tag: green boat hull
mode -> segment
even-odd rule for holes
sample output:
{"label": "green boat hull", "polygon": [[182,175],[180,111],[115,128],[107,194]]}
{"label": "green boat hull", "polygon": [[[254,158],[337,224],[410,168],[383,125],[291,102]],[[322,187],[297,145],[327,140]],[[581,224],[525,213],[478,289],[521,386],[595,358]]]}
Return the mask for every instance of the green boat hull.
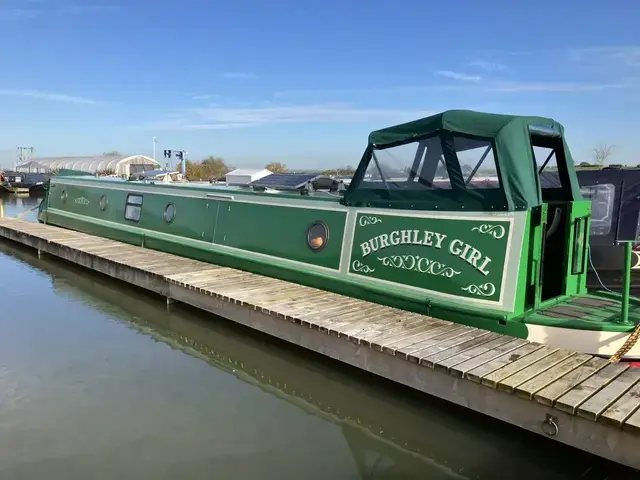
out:
{"label": "green boat hull", "polygon": [[[355,215],[355,210],[344,208],[335,200],[317,201],[290,196],[270,196],[269,204],[255,203],[251,195],[234,194],[232,199],[207,196],[218,192],[194,187],[125,184],[115,187],[113,182],[61,178],[52,183],[38,216],[42,222],[210,263],[239,269],[431,316],[441,317],[469,325],[523,338],[527,336],[526,324],[512,319],[516,315],[499,308],[499,294],[494,294],[494,308],[476,305],[477,298],[469,298],[469,303],[459,302],[472,295],[460,288],[461,295],[420,288],[420,277],[428,276],[441,289],[450,271],[438,272],[448,265],[434,260],[428,264],[422,250],[436,249],[439,237],[428,235],[433,246],[425,246],[424,218],[406,218],[398,211],[390,220],[389,215]],[[384,221],[394,221],[398,226],[389,231],[409,231],[391,237],[381,252],[403,248],[403,258],[413,253],[414,272],[406,271],[411,265],[406,262],[403,268],[386,267],[377,259],[375,268],[388,270],[387,274],[371,278],[368,273],[354,271],[367,262],[372,264],[370,255],[363,257],[361,245],[381,235]],[[487,262],[485,254],[475,267],[459,257],[465,247],[455,248],[461,244],[460,235],[453,235],[454,251],[459,251],[457,258],[448,251],[440,254],[459,272],[475,275],[476,283],[481,283],[488,277],[477,269]],[[124,221],[125,198],[131,193],[143,193],[145,210],[139,222]],[[307,231],[315,222],[322,222],[328,227],[329,237],[322,251],[314,251],[307,245]],[[438,227],[460,227],[461,219],[440,217]],[[175,206],[175,218],[169,224],[163,220],[164,210],[169,203]],[[467,230],[483,226],[483,219],[462,220]],[[414,285],[404,284],[407,273],[415,273]],[[399,260],[395,257],[377,255],[387,263]],[[102,211],[100,203],[104,195],[108,206]],[[490,243],[485,241],[485,252],[493,252]],[[501,282],[503,273],[500,265],[496,277]],[[350,255],[347,250],[354,244],[358,247]],[[478,234],[483,239],[493,239],[492,235]],[[378,218],[379,223],[363,225],[369,221]],[[445,239],[441,239],[440,250],[444,248]],[[352,243],[344,246],[348,236]],[[67,200],[61,200],[63,189]],[[465,287],[473,282],[463,281]],[[347,229],[348,216],[351,223]]]}

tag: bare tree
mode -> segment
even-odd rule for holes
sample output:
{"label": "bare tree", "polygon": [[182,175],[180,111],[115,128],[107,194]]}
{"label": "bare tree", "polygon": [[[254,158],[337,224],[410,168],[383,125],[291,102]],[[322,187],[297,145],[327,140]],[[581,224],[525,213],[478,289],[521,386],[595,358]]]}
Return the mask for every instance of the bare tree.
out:
{"label": "bare tree", "polygon": [[603,165],[608,157],[610,157],[614,150],[615,146],[611,144],[600,144],[592,150],[592,162],[598,165]]}

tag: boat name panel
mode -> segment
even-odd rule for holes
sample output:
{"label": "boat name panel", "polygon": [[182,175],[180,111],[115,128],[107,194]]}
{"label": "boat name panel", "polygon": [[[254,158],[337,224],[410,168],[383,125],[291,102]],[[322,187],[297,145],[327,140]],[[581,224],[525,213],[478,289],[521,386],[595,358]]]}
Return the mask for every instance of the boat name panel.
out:
{"label": "boat name panel", "polygon": [[371,215],[359,213],[356,219],[349,268],[350,273],[376,279],[457,296],[500,302],[503,285],[504,270],[512,231],[512,219],[490,220],[486,219],[405,217],[379,214]]}

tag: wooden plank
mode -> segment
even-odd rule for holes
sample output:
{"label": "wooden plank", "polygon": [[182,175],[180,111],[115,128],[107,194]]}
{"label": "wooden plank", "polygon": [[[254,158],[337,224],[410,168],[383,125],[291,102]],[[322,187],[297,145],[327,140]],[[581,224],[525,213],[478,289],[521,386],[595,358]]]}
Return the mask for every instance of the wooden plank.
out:
{"label": "wooden plank", "polygon": [[393,355],[407,356],[409,354],[420,349],[417,345],[421,345],[425,341],[442,335],[448,333],[452,333],[458,330],[462,330],[463,325],[454,323],[449,323],[444,325],[435,325],[426,326],[423,332],[407,339],[397,341],[387,345],[383,346],[383,351]]}
{"label": "wooden plank", "polygon": [[[436,324],[443,326],[451,323],[430,317],[424,316],[424,320],[419,323],[415,323],[408,327],[403,331],[395,332],[375,340],[375,348],[383,349],[385,346],[404,339],[410,338],[424,331],[425,327]],[[407,316],[406,319],[411,319],[413,316]],[[423,316],[415,316],[419,318]]]}
{"label": "wooden plank", "polygon": [[289,297],[296,297],[301,294],[307,294],[311,300],[321,295],[334,295],[334,299],[338,296],[329,292],[317,289],[312,289],[302,285],[294,284],[290,284],[283,288],[282,283],[273,283],[279,290],[279,294],[275,296],[267,290],[264,292],[255,295],[253,300],[255,305],[262,305],[266,308],[270,308],[270,306],[276,304],[280,301],[279,299],[285,299]]}
{"label": "wooden plank", "polygon": [[139,250],[130,250],[116,245],[112,245],[96,244],[92,245],[85,243],[74,245],[65,244],[65,246],[71,247],[75,250],[92,255],[101,257],[105,254],[116,251],[123,255],[127,252],[130,252],[130,254],[134,254],[139,252]]}
{"label": "wooden plank", "polygon": [[607,360],[597,357],[591,357],[589,360],[567,374],[559,378],[555,381],[533,395],[533,398],[538,402],[552,407],[559,398],[609,364]]}
{"label": "wooden plank", "polygon": [[410,315],[404,315],[402,311],[389,310],[388,314],[379,315],[364,319],[362,322],[353,324],[341,330],[339,336],[343,336],[353,340],[360,339],[371,341],[396,333],[401,330],[405,331],[423,322],[422,320]]}
{"label": "wooden plank", "polygon": [[407,331],[414,328],[419,328],[423,329],[432,322],[428,317],[420,318],[422,317],[412,315],[406,316],[399,312],[392,313],[396,319],[394,324],[388,328],[381,330],[377,332],[371,331],[365,334],[360,337],[360,342],[380,351],[383,349],[382,343],[386,342],[387,338],[399,335],[406,334]]}
{"label": "wooden plank", "polygon": [[283,300],[295,298],[300,298],[304,295],[307,295],[309,299],[313,298],[318,294],[309,294],[302,288],[288,287],[290,288],[283,288],[279,283],[273,283],[269,284],[260,282],[261,283],[254,283],[254,286],[262,285],[261,288],[251,290],[250,296],[244,295],[241,296],[246,303],[255,306],[253,307],[263,308],[265,304],[264,298],[272,298],[272,303],[276,300]]}
{"label": "wooden plank", "polygon": [[573,414],[579,406],[622,373],[630,367],[623,364],[614,364],[608,363],[605,367],[599,370],[581,383],[578,384],[566,393],[557,399],[554,406],[560,410]]}
{"label": "wooden plank", "polygon": [[196,272],[191,272],[173,275],[169,276],[165,276],[165,278],[172,282],[186,286],[195,286],[195,282],[209,279],[218,275],[223,267],[220,267],[215,265],[211,265],[210,268],[205,268]]}
{"label": "wooden plank", "polygon": [[454,355],[445,359],[440,360],[433,366],[437,370],[442,370],[451,373],[450,369],[455,366],[472,359],[478,357],[483,354],[508,343],[513,342],[514,338],[509,336],[505,336],[500,334],[496,334],[493,339],[469,349],[461,350]]}
{"label": "wooden plank", "polygon": [[640,410],[636,410],[631,416],[624,421],[623,430],[637,434],[640,434]]}
{"label": "wooden plank", "polygon": [[297,299],[306,298],[306,292],[302,291],[293,296],[288,296],[267,301],[261,301],[260,304],[264,309],[281,311],[282,309],[287,308],[293,313],[299,316],[303,324],[311,328],[318,314],[324,311],[329,315],[346,310],[356,303],[351,303],[347,300],[332,293],[326,292],[322,295],[310,298],[303,302],[298,302]]}
{"label": "wooden plank", "polygon": [[477,367],[469,370],[465,372],[464,377],[473,381],[479,383],[483,377],[540,349],[543,348],[543,345],[532,343],[527,343],[525,341],[522,345],[498,356],[489,361],[483,363]]}
{"label": "wooden plank", "polygon": [[[235,282],[238,282],[247,279],[252,278],[254,274],[242,271],[230,269],[230,270],[222,272],[204,282],[198,284],[199,288],[217,294],[218,289]],[[192,284],[187,277],[184,283]],[[197,282],[193,282],[194,286]]]}
{"label": "wooden plank", "polygon": [[415,354],[425,349],[436,345],[442,342],[449,342],[468,333],[477,330],[471,327],[463,326],[461,328],[448,331],[418,343],[402,351],[406,359],[414,363],[419,363],[420,359]]}
{"label": "wooden plank", "polygon": [[276,283],[272,279],[255,275],[250,275],[252,276],[245,277],[237,281],[227,283],[227,284],[216,287],[216,293],[224,297],[235,298],[245,298],[253,292],[257,290],[259,291],[269,287]]}
{"label": "wooden plank", "polygon": [[600,421],[606,424],[614,425],[619,427],[623,426],[625,420],[633,415],[640,407],[640,382],[637,383],[601,414]]}
{"label": "wooden plank", "polygon": [[[440,362],[442,362],[461,353],[481,345],[483,345],[493,340],[505,338],[503,336],[497,333],[487,331],[485,335],[479,335],[451,348],[434,354],[422,359],[421,363],[435,369]],[[484,332],[484,329],[479,331]]]}
{"label": "wooden plank", "polygon": [[590,354],[575,354],[566,358],[541,374],[517,386],[516,390],[516,394],[522,397],[532,399],[535,393],[543,389],[559,379],[573,371],[593,358]]}
{"label": "wooden plank", "polygon": [[304,305],[305,309],[308,309],[308,312],[297,314],[303,325],[307,325],[311,328],[318,330],[320,329],[320,325],[324,323],[327,319],[350,311],[351,308],[356,308],[359,302],[355,299],[351,300],[341,299],[339,300],[333,300],[331,304],[327,305],[322,303],[311,303],[308,305]]}
{"label": "wooden plank", "polygon": [[340,329],[355,322],[372,317],[373,316],[386,313],[386,308],[378,305],[372,305],[370,306],[360,307],[352,309],[345,313],[328,318],[328,322],[323,319],[318,319],[315,323],[320,326],[319,331],[325,331],[328,333],[337,335]]}
{"label": "wooden plank", "polygon": [[461,344],[474,339],[480,336],[485,336],[491,332],[485,330],[470,328],[460,335],[452,335],[452,337],[444,341],[421,349],[410,355],[409,359],[413,362],[413,358],[418,363],[427,365],[426,359],[431,356],[455,347]]}
{"label": "wooden plank", "polygon": [[568,359],[575,355],[575,352],[564,349],[560,349],[553,352],[514,374],[498,381],[497,388],[501,390],[513,393],[516,387],[545,373],[551,368],[564,360]]}
{"label": "wooden plank", "polygon": [[240,271],[225,267],[216,270],[215,275],[207,276],[200,276],[198,272],[187,272],[174,274],[166,277],[170,282],[174,282],[186,287],[202,290],[207,290],[223,281],[230,276],[239,275]]}
{"label": "wooden plank", "polygon": [[320,304],[327,306],[334,305],[336,301],[335,294],[318,290],[310,292],[303,288],[290,287],[286,289],[280,289],[276,292],[271,294],[267,290],[255,295],[251,302],[258,308],[265,310],[287,315],[291,313],[310,313],[311,309],[310,306]]}
{"label": "wooden plank", "polygon": [[370,335],[362,339],[367,342],[371,348],[381,351],[385,351],[385,346],[395,341],[396,342],[403,339],[415,337],[419,332],[424,332],[429,328],[433,326],[444,326],[450,323],[445,321],[431,318],[429,317],[411,316],[400,321],[399,327],[390,329],[374,337]]}
{"label": "wooden plank", "polygon": [[559,349],[545,345],[541,348],[520,357],[514,360],[508,362],[499,368],[492,371],[482,376],[481,383],[492,388],[497,388],[500,381],[530,366],[536,362],[550,355]]}
{"label": "wooden plank", "polygon": [[145,261],[141,261],[141,258],[137,258],[128,265],[130,265],[154,274],[165,277],[168,275],[173,275],[181,273],[195,272],[202,268],[202,265],[196,263],[175,261],[172,259],[168,259],[164,262],[154,263],[150,265]]}
{"label": "wooden plank", "polygon": [[325,303],[327,299],[323,299],[321,303],[312,303],[309,305],[305,305],[305,307],[309,307],[309,312],[298,314],[303,324],[307,325],[311,328],[318,329],[332,322],[334,318],[345,315],[351,315],[354,310],[357,310],[358,302],[340,301],[334,301],[329,304]]}
{"label": "wooden plank", "polygon": [[64,246],[70,248],[83,251],[86,249],[107,247],[115,250],[120,247],[115,244],[107,244],[99,238],[86,238],[82,237],[80,238],[64,238],[59,241],[53,239],[44,239],[52,243]]}
{"label": "wooden plank", "polygon": [[336,307],[336,295],[331,293],[325,292],[318,294],[314,293],[312,298],[307,293],[304,292],[272,299],[269,303],[260,302],[259,307],[262,311],[271,312],[275,312],[276,316],[286,318],[293,319],[301,325],[310,328],[316,328],[315,324],[309,320],[313,314],[317,313],[322,310]]}
{"label": "wooden plank", "polygon": [[577,411],[578,415],[596,421],[604,411],[605,411],[640,380],[640,369],[636,368],[628,368],[604,387],[579,406]]}

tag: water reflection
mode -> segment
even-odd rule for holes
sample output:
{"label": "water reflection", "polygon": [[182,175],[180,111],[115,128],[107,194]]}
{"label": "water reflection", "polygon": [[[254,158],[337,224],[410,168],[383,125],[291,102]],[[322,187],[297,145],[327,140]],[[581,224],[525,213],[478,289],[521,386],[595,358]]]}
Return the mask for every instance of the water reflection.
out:
{"label": "water reflection", "polygon": [[13,217],[18,215],[25,220],[37,221],[37,208],[36,208],[44,197],[44,192],[39,192],[32,195],[27,194],[12,194],[0,193],[0,217]]}
{"label": "water reflection", "polygon": [[4,333],[0,338],[0,427],[0,472],[8,478],[30,478],[41,475],[56,478],[234,478],[377,479],[492,479],[637,478],[633,472],[561,445],[437,401],[354,370],[330,363],[308,352],[290,348],[185,307],[173,307],[169,312],[160,300],[141,291],[47,257],[39,259],[31,251],[0,243],[2,270],[0,301],[17,315],[0,319]]}

